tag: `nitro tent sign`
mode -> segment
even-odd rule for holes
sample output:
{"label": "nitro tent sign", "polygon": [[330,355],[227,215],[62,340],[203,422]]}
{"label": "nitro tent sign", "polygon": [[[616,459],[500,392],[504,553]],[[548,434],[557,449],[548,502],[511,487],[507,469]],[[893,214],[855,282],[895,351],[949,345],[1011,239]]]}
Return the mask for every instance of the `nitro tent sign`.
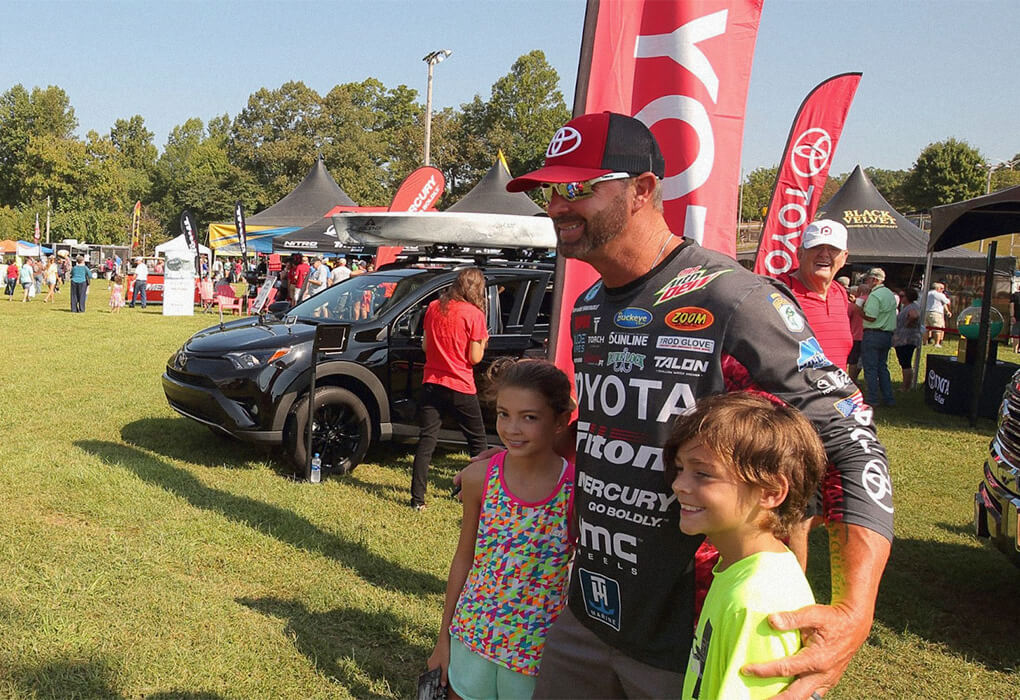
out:
{"label": "nitro tent sign", "polygon": [[844,123],[862,73],[846,73],[831,78],[818,85],[804,100],[793,123],[761,234],[754,267],[756,273],[774,276],[788,272],[794,267],[795,253],[804,230],[814,217]]}

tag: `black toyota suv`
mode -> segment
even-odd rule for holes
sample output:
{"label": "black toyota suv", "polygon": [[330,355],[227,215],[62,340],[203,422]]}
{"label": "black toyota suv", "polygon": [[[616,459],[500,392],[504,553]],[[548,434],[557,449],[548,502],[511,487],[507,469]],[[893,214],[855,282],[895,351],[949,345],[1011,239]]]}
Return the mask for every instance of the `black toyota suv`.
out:
{"label": "black toyota suv", "polygon": [[[219,433],[245,441],[282,447],[300,473],[307,463],[306,442],[312,342],[318,324],[344,324],[342,348],[321,358],[316,369],[312,451],[320,453],[325,471],[345,474],[362,460],[371,442],[418,437],[416,411],[423,373],[422,331],[426,306],[452,284],[460,268],[456,264],[443,267],[410,267],[384,270],[356,276],[324,290],[285,312],[233,321],[199,331],[169,358],[161,383],[171,408]],[[483,265],[487,286],[487,321],[490,338],[483,361],[475,368],[481,389],[484,371],[495,358],[506,356],[543,355],[549,329],[552,267],[548,264]],[[440,440],[457,443],[464,440],[452,422],[440,433]],[[491,415],[486,417],[487,425],[494,425]]]}

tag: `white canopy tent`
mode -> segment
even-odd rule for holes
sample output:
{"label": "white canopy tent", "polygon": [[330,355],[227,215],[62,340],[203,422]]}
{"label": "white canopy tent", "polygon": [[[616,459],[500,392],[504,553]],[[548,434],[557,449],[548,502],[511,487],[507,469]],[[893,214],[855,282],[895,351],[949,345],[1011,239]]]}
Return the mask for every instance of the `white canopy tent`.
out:
{"label": "white canopy tent", "polygon": [[[182,234],[175,238],[155,247],[155,253],[166,255],[171,252],[176,253],[188,253],[188,247],[184,235]],[[200,244],[198,246],[200,254],[211,255],[210,248]]]}

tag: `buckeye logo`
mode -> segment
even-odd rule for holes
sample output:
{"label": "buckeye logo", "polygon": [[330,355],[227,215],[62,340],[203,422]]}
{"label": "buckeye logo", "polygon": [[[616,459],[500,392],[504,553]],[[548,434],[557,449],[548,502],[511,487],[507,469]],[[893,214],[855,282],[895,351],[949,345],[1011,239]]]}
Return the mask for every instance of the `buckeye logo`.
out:
{"label": "buckeye logo", "polygon": [[565,155],[579,148],[581,144],[581,134],[575,129],[568,126],[563,126],[557,131],[550,142],[546,154],[546,158],[553,158]]}
{"label": "buckeye logo", "polygon": [[711,326],[714,321],[714,315],[706,309],[700,307],[690,306],[680,307],[669,312],[665,317],[665,321],[668,326],[679,331],[693,331],[702,330]]}

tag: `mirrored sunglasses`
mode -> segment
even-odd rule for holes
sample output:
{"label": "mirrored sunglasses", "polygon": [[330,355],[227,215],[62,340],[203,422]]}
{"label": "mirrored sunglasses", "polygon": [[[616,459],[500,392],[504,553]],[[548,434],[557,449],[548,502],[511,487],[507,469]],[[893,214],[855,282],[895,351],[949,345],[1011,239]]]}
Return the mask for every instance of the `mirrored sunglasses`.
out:
{"label": "mirrored sunglasses", "polygon": [[547,202],[551,200],[552,193],[555,192],[568,201],[575,201],[591,197],[594,193],[594,185],[603,182],[614,180],[627,179],[635,176],[624,172],[615,172],[591,179],[582,181],[559,183],[542,183],[541,188],[543,196]]}

